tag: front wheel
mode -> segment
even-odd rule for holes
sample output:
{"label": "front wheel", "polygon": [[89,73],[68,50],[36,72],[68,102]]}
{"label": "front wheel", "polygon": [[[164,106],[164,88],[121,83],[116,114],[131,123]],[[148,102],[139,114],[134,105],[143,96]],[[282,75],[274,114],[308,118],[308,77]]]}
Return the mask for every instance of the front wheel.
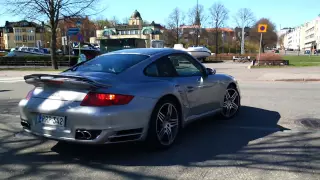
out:
{"label": "front wheel", "polygon": [[234,117],[239,111],[241,105],[240,102],[240,96],[236,88],[232,86],[227,88],[225,93],[223,105],[222,104],[221,116],[225,119],[230,119]]}
{"label": "front wheel", "polygon": [[161,100],[156,106],[152,114],[150,121],[147,138],[147,143],[152,146],[151,147],[151,148],[162,149],[169,148],[175,141],[178,135],[180,128],[180,115],[179,110],[177,105],[174,101],[170,100]]}

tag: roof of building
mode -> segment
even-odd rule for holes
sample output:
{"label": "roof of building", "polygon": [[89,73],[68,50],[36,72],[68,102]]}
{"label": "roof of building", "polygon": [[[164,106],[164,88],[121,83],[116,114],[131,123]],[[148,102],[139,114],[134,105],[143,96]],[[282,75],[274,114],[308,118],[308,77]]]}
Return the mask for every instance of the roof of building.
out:
{"label": "roof of building", "polygon": [[36,23],[27,21],[28,20],[21,20],[23,21],[11,22],[7,21],[5,22],[5,26],[2,28],[5,29],[7,33],[13,33],[13,28],[18,27],[35,27],[36,31],[35,29],[36,33],[37,33],[41,32],[42,26]]}
{"label": "roof of building", "polygon": [[136,19],[142,19],[140,13],[136,10],[135,10],[132,15],[131,18]]}
{"label": "roof of building", "polygon": [[21,20],[23,21],[11,22],[7,21],[5,22],[5,26],[3,26],[7,28],[8,27],[38,27],[36,28],[42,27],[38,24],[33,22],[30,22],[25,20]]}

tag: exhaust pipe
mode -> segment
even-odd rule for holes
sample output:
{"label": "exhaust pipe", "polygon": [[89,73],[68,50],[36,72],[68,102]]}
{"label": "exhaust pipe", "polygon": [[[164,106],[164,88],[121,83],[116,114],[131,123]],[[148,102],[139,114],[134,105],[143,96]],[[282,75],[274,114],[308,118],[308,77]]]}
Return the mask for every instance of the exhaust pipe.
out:
{"label": "exhaust pipe", "polygon": [[83,131],[83,132],[85,139],[89,140],[90,138],[91,140],[91,136],[92,137],[90,132],[86,131]]}
{"label": "exhaust pipe", "polygon": [[30,129],[30,124],[26,121],[21,121],[21,125],[25,128]]}
{"label": "exhaust pipe", "polygon": [[78,139],[89,140],[90,140],[92,136],[90,132],[85,130],[78,130],[76,131],[77,137]]}

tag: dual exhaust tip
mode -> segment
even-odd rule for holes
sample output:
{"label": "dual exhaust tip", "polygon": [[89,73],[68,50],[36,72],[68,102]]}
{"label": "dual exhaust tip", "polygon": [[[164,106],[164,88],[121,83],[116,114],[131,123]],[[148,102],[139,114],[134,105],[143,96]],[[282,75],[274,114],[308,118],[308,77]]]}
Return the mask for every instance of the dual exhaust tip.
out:
{"label": "dual exhaust tip", "polygon": [[91,132],[90,132],[86,130],[76,130],[76,139],[87,140],[91,140],[95,138],[95,137],[92,136]]}

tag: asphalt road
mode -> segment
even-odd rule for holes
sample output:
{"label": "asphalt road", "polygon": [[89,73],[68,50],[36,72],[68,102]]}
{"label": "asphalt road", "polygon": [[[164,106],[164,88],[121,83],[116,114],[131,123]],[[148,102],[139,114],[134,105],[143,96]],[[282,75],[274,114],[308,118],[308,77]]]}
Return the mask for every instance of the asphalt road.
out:
{"label": "asphalt road", "polygon": [[[141,144],[130,144],[99,146],[70,145],[33,137],[21,132],[20,124],[16,106],[20,98],[24,97],[31,87],[22,82],[10,83],[0,82],[0,179],[151,179],[235,179],[240,180],[261,179],[312,180],[320,179],[320,92],[320,83],[308,83],[244,81],[240,84],[243,97],[241,113],[234,119],[230,121],[222,121],[213,117],[192,124],[187,127],[174,147],[166,151],[160,152],[149,152]],[[314,120],[313,124],[301,120]]]}

